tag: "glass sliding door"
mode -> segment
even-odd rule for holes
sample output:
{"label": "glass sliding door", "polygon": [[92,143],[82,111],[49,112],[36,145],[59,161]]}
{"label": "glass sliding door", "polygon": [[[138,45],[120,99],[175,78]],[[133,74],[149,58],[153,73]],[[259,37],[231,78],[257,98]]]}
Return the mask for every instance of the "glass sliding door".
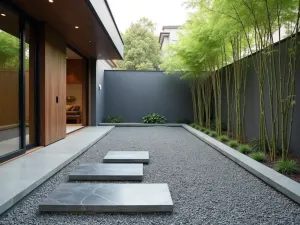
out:
{"label": "glass sliding door", "polygon": [[20,113],[19,108],[20,102],[19,95],[20,81],[19,77],[20,59],[20,42],[19,15],[0,4],[0,157],[10,154],[20,149]]}
{"label": "glass sliding door", "polygon": [[38,144],[38,136],[36,135],[38,131],[37,114],[38,116],[37,97],[37,89],[38,85],[37,80],[36,48],[37,44],[34,26],[22,14],[22,18],[17,10],[0,2],[0,163],[23,153],[28,149]]}

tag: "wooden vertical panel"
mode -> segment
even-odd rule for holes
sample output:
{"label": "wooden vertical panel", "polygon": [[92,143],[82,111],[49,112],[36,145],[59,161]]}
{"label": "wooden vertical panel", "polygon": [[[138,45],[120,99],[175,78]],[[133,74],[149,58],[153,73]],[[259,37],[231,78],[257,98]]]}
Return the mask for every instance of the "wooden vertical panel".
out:
{"label": "wooden vertical panel", "polygon": [[[66,135],[66,113],[65,109],[66,101],[66,43],[63,37],[56,31],[53,28],[46,24],[43,28],[42,34],[43,36],[41,44],[41,80],[41,130],[41,145],[47,145],[64,138]],[[57,104],[56,98],[58,98],[58,102]]]}
{"label": "wooden vertical panel", "polygon": [[85,61],[84,59],[80,59],[82,60],[82,66],[83,64],[82,71],[83,69],[82,85],[82,124],[83,126],[87,126],[86,115],[86,96],[87,92],[86,87],[86,66],[87,66]]}
{"label": "wooden vertical panel", "polygon": [[19,72],[17,71],[10,70],[4,71],[0,70],[0,122],[0,126],[5,126],[12,125],[19,126],[19,93],[18,89],[19,81]]}
{"label": "wooden vertical panel", "polygon": [[84,68],[84,60],[82,59],[68,59],[67,62],[67,78],[66,80],[67,84],[81,84],[83,83],[84,73],[85,73]]}
{"label": "wooden vertical panel", "polygon": [[58,58],[58,62],[60,66],[60,71],[61,72],[57,73],[58,91],[59,101],[57,105],[57,112],[58,118],[57,116],[58,123],[57,130],[57,134],[59,138],[65,138],[66,136],[66,43],[64,43],[64,45],[59,47],[62,51],[59,52]]}
{"label": "wooden vertical panel", "polygon": [[39,46],[39,60],[40,66],[39,64],[40,72],[40,94],[40,143],[42,145],[46,145],[46,133],[47,135],[46,128],[46,114],[45,116],[46,111],[45,106],[46,108],[46,104],[45,100],[46,96],[45,89],[46,85],[45,84],[46,80],[45,73],[45,27],[41,26],[39,30],[40,32],[39,37],[40,35]]}

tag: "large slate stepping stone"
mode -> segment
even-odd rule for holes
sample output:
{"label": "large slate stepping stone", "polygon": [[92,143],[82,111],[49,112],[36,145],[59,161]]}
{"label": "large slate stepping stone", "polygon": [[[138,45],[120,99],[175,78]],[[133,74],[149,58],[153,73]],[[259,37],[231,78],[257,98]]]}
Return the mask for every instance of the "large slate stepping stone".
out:
{"label": "large slate stepping stone", "polygon": [[103,162],[108,163],[148,163],[149,161],[149,152],[147,151],[109,151],[105,156],[103,160]]}
{"label": "large slate stepping stone", "polygon": [[81,180],[91,181],[110,180],[142,180],[143,178],[143,164],[111,164],[113,163],[105,164],[100,164],[95,163],[91,164],[81,164],[79,167],[69,174],[69,179],[70,181]]}
{"label": "large slate stepping stone", "polygon": [[114,184],[106,183],[102,184],[96,183],[66,183],[61,185],[41,203],[39,205],[39,211],[44,212],[171,212],[173,209],[173,204],[169,189],[167,184]]}

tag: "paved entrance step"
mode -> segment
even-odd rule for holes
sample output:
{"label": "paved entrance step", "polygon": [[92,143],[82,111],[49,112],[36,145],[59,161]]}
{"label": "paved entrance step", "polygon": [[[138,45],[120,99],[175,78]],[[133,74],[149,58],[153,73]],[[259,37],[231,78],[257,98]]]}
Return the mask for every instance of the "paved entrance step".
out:
{"label": "paved entrance step", "polygon": [[149,163],[149,152],[147,151],[109,151],[105,156],[103,160],[104,163]]}
{"label": "paved entrance step", "polygon": [[104,183],[106,184],[92,183],[66,183],[61,185],[39,205],[39,210],[42,212],[172,212],[173,208],[173,204],[170,192],[167,184],[112,184]]}
{"label": "paved entrance step", "polygon": [[96,163],[92,163],[94,164],[83,164],[79,166],[79,167],[69,174],[69,180],[72,181],[90,181],[113,180],[120,180],[141,181],[143,178],[143,164],[118,164],[120,163],[115,164],[111,163],[102,164]]}

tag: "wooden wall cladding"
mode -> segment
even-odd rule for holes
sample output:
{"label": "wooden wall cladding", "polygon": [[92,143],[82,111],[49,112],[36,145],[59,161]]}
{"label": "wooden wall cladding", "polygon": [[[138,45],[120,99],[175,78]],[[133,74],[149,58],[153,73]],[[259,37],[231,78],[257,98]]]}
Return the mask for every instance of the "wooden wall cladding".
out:
{"label": "wooden wall cladding", "polygon": [[18,124],[19,122],[19,71],[0,71],[0,126],[4,126]]}
{"label": "wooden wall cladding", "polygon": [[62,36],[54,29],[45,23],[42,30],[42,40],[40,45],[41,73],[41,135],[40,139],[41,141],[41,145],[47,145],[64,138],[66,135],[66,63],[66,42]]}
{"label": "wooden wall cladding", "polygon": [[84,74],[84,60],[82,59],[68,59],[67,62],[67,78],[66,80],[67,84],[83,84]]}
{"label": "wooden wall cladding", "polygon": [[[19,123],[19,71],[0,71],[0,126],[15,125]],[[26,98],[25,105],[26,106],[25,117],[26,123],[29,123],[30,117],[30,113],[34,108],[34,94],[32,90],[30,93],[30,89],[33,90],[32,83],[33,81],[34,83],[33,76],[29,77],[29,71],[25,71],[25,94]]]}
{"label": "wooden wall cladding", "polygon": [[86,86],[87,79],[86,78],[86,68],[87,66],[85,62],[87,61],[83,60],[82,59],[83,65],[83,69],[82,86],[82,124],[83,126],[87,126],[88,124],[87,119],[86,121],[87,115],[87,106],[86,97],[87,93]]}

